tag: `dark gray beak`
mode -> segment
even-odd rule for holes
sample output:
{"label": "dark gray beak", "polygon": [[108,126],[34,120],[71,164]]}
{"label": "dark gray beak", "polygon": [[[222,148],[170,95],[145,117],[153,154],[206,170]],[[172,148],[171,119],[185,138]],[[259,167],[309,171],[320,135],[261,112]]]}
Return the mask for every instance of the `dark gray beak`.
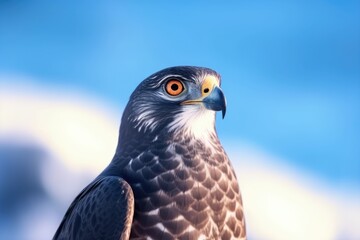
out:
{"label": "dark gray beak", "polygon": [[214,87],[214,88],[210,94],[205,98],[202,101],[205,107],[210,110],[219,111],[221,110],[222,112],[222,118],[224,118],[226,113],[226,100],[222,90],[218,87]]}

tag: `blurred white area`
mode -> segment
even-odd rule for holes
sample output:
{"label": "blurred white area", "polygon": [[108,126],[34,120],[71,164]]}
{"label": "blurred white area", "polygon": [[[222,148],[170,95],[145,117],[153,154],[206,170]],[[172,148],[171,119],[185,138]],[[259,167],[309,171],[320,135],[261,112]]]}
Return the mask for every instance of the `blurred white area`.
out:
{"label": "blurred white area", "polygon": [[255,148],[242,143],[237,145],[239,150],[229,150],[229,156],[233,161],[241,187],[245,209],[248,232],[255,239],[290,239],[294,240],[309,239],[344,239],[360,239],[360,194],[354,190],[348,192],[339,186],[331,186],[312,176],[286,165],[280,160]]}
{"label": "blurred white area", "polygon": [[96,173],[96,169],[104,167],[104,163],[98,160],[100,159],[111,160],[116,146],[117,141],[121,106],[116,109],[110,109],[109,104],[102,103],[98,100],[93,99],[78,92],[71,92],[64,89],[44,88],[18,83],[12,81],[11,85],[0,85],[0,133],[9,137],[20,139],[27,138],[34,140],[43,145],[55,156],[62,160],[65,165],[71,169],[79,171],[88,171]]}
{"label": "blurred white area", "polygon": [[[97,99],[64,89],[37,86],[36,84],[30,84],[31,80],[26,79],[2,76],[0,80],[0,143],[18,146],[26,146],[40,148],[46,155],[40,170],[43,187],[48,195],[48,199],[32,199],[26,204],[27,208],[20,209],[22,215],[9,224],[7,220],[2,221],[0,216],[0,239],[50,239],[54,233],[66,209],[77,193],[91,181],[111,160],[116,149],[121,112],[121,106],[111,108]],[[0,152],[0,161],[6,161],[3,157]],[[16,183],[9,183],[14,187],[18,187]],[[21,177],[18,182],[21,184]]]}
{"label": "blurred white area", "polygon": [[[47,157],[42,167],[42,179],[48,198],[36,199],[22,210],[20,219],[11,226],[3,224],[4,220],[0,220],[0,232],[6,229],[17,229],[19,239],[50,239],[55,231],[68,205],[78,192],[110,162],[116,147],[121,110],[119,106],[113,107],[96,99],[76,92],[70,93],[64,89],[58,89],[21,84],[21,79],[11,79],[13,84],[0,84],[0,140],[5,141],[35,144],[46,151]],[[327,185],[315,177],[283,164],[281,160],[239,141],[227,143],[229,155],[237,172],[243,195],[249,239],[271,240],[306,239],[323,240],[350,239],[360,239],[360,219],[359,194],[353,189],[346,191],[337,186]],[[7,239],[5,234],[0,237]]]}

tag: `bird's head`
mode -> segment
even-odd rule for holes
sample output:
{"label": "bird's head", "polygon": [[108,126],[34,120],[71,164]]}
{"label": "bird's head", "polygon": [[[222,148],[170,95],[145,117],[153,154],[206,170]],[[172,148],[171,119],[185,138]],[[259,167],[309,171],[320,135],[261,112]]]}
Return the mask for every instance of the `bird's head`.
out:
{"label": "bird's head", "polygon": [[222,111],[223,118],[226,111],[226,102],[225,97],[220,87],[220,76],[214,71],[208,68],[185,66],[179,67],[171,67],[160,71],[146,78],[135,90],[131,96],[122,118],[122,127],[125,125],[140,132],[157,132],[165,128],[169,133],[182,131],[189,134],[193,134],[196,137],[201,137],[209,133],[215,133],[215,111]]}

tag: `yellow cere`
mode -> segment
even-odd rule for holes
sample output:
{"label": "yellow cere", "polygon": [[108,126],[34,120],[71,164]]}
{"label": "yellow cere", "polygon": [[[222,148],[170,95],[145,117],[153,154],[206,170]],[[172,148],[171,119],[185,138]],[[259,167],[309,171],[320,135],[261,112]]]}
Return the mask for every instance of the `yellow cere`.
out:
{"label": "yellow cere", "polygon": [[204,79],[202,86],[202,90],[201,88],[202,93],[202,97],[205,97],[209,95],[213,89],[214,87],[219,85],[219,81],[218,80],[215,76],[211,75],[207,75]]}

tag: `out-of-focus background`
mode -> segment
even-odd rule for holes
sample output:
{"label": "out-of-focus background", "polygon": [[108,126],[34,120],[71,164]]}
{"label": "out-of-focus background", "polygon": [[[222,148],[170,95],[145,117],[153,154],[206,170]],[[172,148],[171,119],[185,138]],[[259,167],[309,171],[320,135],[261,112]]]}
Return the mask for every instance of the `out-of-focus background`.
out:
{"label": "out-of-focus background", "polygon": [[77,193],[109,163],[115,150],[121,114],[130,94],[140,81],[154,72],[172,65],[197,65],[213,68],[223,76],[223,88],[229,104],[226,119],[218,118],[217,125],[219,136],[235,167],[243,194],[249,239],[270,240],[306,239],[327,240],[351,240],[360,238],[360,2],[348,0],[278,1],[184,1],[178,3],[166,1],[136,3],[121,1],[87,1],[3,0],[0,4],[0,239],[51,239],[66,209]]}

